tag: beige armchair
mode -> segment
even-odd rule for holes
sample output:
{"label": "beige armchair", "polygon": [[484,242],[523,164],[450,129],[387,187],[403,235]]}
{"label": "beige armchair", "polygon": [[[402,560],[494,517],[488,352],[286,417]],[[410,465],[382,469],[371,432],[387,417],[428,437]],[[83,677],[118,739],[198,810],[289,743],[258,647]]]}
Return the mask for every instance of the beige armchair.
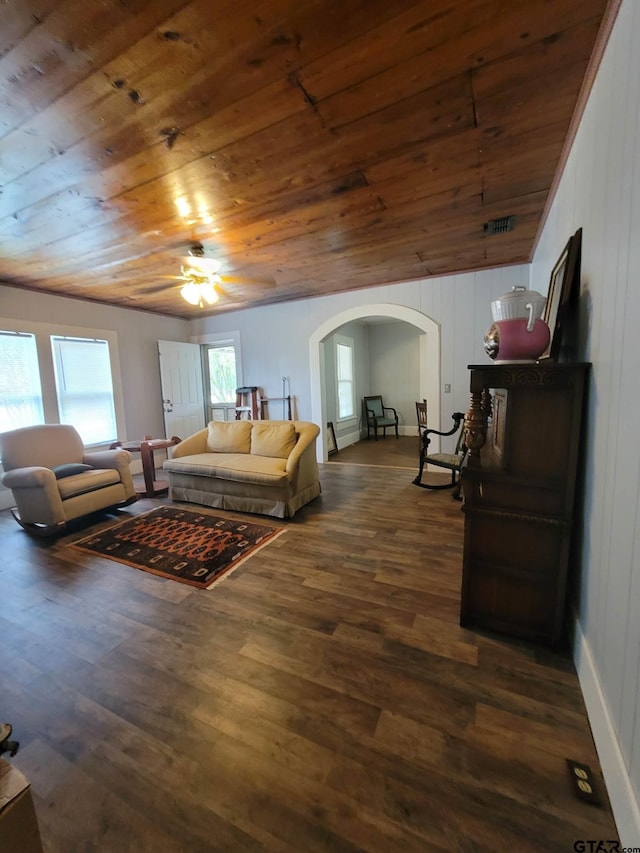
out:
{"label": "beige armchair", "polygon": [[63,531],[69,521],[99,510],[129,505],[137,499],[130,468],[131,453],[122,449],[87,452],[77,431],[72,425],[34,425],[0,434],[0,455],[3,467],[2,484],[11,490],[16,505],[12,512],[20,525],[28,532],[40,535],[50,535]]}

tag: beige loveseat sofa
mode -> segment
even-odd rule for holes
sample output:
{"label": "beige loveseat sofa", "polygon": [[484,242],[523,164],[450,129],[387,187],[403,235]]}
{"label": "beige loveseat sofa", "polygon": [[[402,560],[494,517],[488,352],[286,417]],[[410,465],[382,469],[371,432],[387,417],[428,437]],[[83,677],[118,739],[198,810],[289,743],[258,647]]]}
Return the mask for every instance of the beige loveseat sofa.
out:
{"label": "beige loveseat sofa", "polygon": [[211,421],[207,427],[179,443],[163,466],[167,473],[171,500],[192,502],[218,508],[269,515],[284,518],[293,516],[298,509],[321,494],[315,448],[319,427],[313,423],[298,421],[263,421],[239,420],[227,422]]}

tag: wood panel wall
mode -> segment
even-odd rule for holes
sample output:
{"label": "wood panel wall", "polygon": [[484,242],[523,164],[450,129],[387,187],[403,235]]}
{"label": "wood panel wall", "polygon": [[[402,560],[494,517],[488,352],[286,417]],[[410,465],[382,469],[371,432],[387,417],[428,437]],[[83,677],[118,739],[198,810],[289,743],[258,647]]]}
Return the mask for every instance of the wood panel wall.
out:
{"label": "wood panel wall", "polygon": [[640,8],[634,0],[624,0],[531,268],[533,286],[544,293],[550,270],[569,235],[578,227],[583,227],[582,282],[580,308],[582,355],[593,364],[589,395],[582,548],[582,573],[575,597],[579,622],[576,649],[579,672],[623,844],[637,844],[640,837],[640,456],[635,438],[640,418],[637,372],[640,361],[640,56],[636,47],[640,36]]}

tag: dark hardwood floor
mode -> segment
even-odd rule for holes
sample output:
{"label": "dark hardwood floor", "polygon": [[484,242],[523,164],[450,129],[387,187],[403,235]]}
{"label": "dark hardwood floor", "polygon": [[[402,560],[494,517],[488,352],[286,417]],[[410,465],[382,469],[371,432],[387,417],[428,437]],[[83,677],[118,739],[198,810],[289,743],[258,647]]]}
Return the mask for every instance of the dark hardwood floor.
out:
{"label": "dark hardwood floor", "polygon": [[377,440],[371,439],[364,439],[333,454],[329,458],[329,464],[361,464],[388,467],[405,468],[413,471],[417,474],[419,466],[419,436],[401,436],[397,438],[390,434]]}
{"label": "dark hardwood floor", "polygon": [[[576,674],[569,656],[461,628],[458,623],[463,515],[448,491],[429,492],[411,485],[411,471],[358,464],[321,465],[322,496],[283,524],[287,532],[248,560],[213,591],[201,591],[74,550],[69,545],[89,532],[85,524],[48,544],[29,538],[6,512],[0,513],[2,544],[0,630],[0,716],[11,723],[22,747],[12,762],[30,779],[46,853],[167,853],[217,851],[572,851],[577,839],[616,839]],[[579,800],[571,791],[565,760],[568,756],[594,768],[605,803],[601,809]],[[162,501],[143,499],[118,515],[121,519],[152,508]],[[111,525],[118,518],[101,516],[94,524]]]}

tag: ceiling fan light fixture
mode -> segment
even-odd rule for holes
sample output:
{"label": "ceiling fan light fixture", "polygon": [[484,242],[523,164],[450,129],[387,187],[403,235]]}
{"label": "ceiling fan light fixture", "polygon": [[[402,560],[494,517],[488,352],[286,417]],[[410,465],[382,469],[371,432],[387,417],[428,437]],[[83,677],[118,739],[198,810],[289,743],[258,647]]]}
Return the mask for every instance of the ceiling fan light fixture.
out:
{"label": "ceiling fan light fixture", "polygon": [[199,258],[189,257],[183,266],[183,270],[192,271],[196,272],[202,275],[215,274],[220,269],[221,263],[217,259],[207,258]]}
{"label": "ceiling fan light fixture", "polygon": [[200,301],[200,286],[193,282],[190,282],[183,285],[180,290],[182,297],[189,303],[197,306]]}
{"label": "ceiling fan light fixture", "polygon": [[185,259],[186,263],[181,266],[181,279],[185,282],[180,291],[183,298],[190,304],[202,308],[205,304],[212,305],[218,301],[219,295],[215,286],[223,281],[217,271],[220,267],[220,262],[215,259],[204,257],[204,247],[200,244],[194,244],[189,250],[189,257]]}
{"label": "ceiling fan light fixture", "polygon": [[181,288],[180,292],[183,298],[190,304],[195,306],[204,307],[205,303],[211,305],[215,304],[218,301],[219,297],[212,282],[205,282],[197,283],[192,281],[184,284]]}
{"label": "ceiling fan light fixture", "polygon": [[206,284],[200,285],[200,290],[202,298],[210,305],[214,304],[218,301],[219,297],[212,282]]}
{"label": "ceiling fan light fixture", "polygon": [[188,248],[188,258],[185,258],[186,263],[183,269],[194,270],[203,275],[217,273],[221,266],[220,260],[205,256],[205,250],[203,244],[197,243]]}

